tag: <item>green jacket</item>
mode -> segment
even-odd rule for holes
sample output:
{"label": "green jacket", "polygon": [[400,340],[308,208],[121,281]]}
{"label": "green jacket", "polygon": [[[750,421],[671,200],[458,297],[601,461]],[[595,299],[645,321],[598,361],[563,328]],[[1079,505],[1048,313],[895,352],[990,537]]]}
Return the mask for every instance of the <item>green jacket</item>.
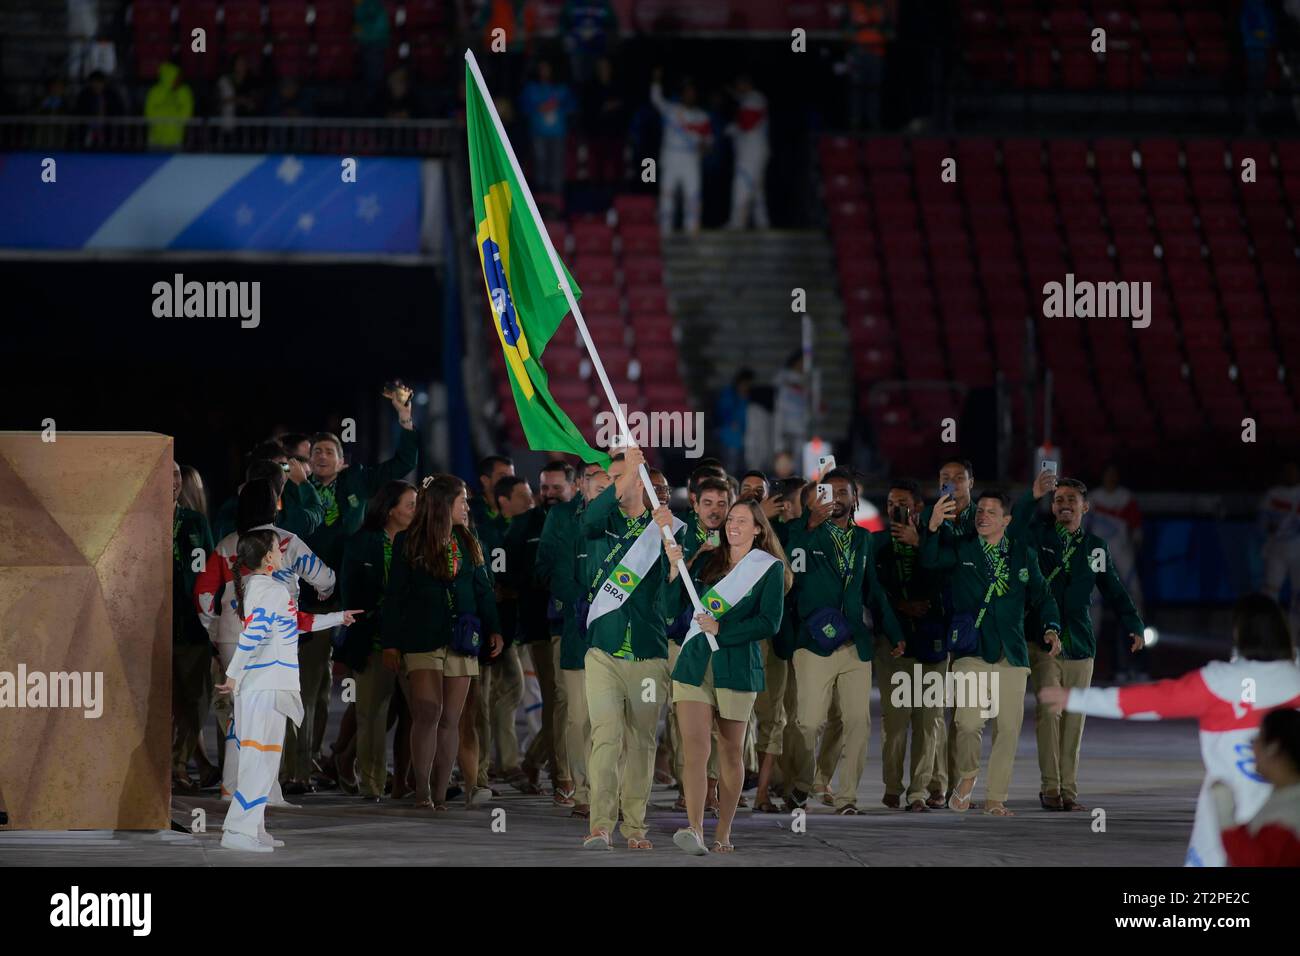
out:
{"label": "green jacket", "polygon": [[[796,595],[800,576],[797,572],[794,576],[794,583],[784,599],[784,610],[780,627],[772,640],[773,651],[780,660],[790,660],[796,648],[796,633],[799,628],[799,621],[796,605]],[[790,553],[789,540],[793,529],[805,527],[806,519],[802,516],[794,519],[777,521],[773,525],[773,529],[788,558]]]}
{"label": "green jacket", "polygon": [[[765,689],[764,664],[761,642],[772,638],[780,628],[784,604],[784,563],[778,562],[770,567],[754,587],[719,619],[719,631],[716,637],[719,649],[712,653],[704,634],[698,634],[683,646],[672,673],[673,680],[696,686],[702,685],[706,669],[711,662],[714,687],[745,692],[757,692]],[[691,608],[685,588],[678,582],[672,582],[672,593],[681,609]],[[702,600],[709,587],[702,583],[698,575],[693,573],[692,578]]]}
{"label": "green jacket", "polygon": [[210,639],[199,619],[194,599],[194,590],[197,573],[193,568],[194,551],[199,549],[205,561],[214,556],[213,537],[206,518],[200,513],[177,505],[174,510],[173,529],[173,642],[181,644],[206,644]]}
{"label": "green jacket", "polygon": [[[395,648],[405,653],[431,652],[447,646],[450,641],[455,615],[471,612],[481,619],[484,635],[499,633],[501,628],[491,575],[486,565],[475,565],[465,558],[452,582],[447,582],[411,565],[405,554],[406,531],[395,537],[381,628],[381,642],[384,649]],[[454,598],[454,611],[448,600],[449,590]]]}
{"label": "green jacket", "polygon": [[[324,506],[314,486],[309,481],[298,484],[287,481],[281,495],[281,508],[275,519],[276,526],[291,532],[304,540],[320,526],[324,519]],[[214,535],[217,541],[237,530],[238,495],[227,500],[219,510],[214,521]]]}
{"label": "green jacket", "polygon": [[[1040,566],[1062,617],[1061,625],[1062,657],[1078,661],[1096,656],[1096,640],[1092,630],[1090,608],[1093,589],[1097,588],[1129,633],[1143,633],[1144,624],[1114,567],[1106,542],[1098,536],[1080,529],[1068,568],[1063,565],[1066,547],[1053,518],[1037,511],[1038,504],[1030,490],[1016,503],[1009,532],[1014,530],[1037,547]],[[1027,616],[1027,633],[1042,633],[1038,623],[1032,616]]]}
{"label": "green jacket", "polygon": [[385,562],[386,533],[382,530],[361,530],[346,543],[339,581],[342,608],[360,609],[366,612],[348,627],[342,644],[334,656],[358,672],[364,670],[371,652],[382,648],[381,627],[384,598],[391,569]]}
{"label": "green jacket", "polygon": [[940,640],[946,629],[946,616],[942,588],[943,582],[938,574],[921,566],[919,546],[909,555],[903,550],[906,546],[896,543],[888,529],[872,534],[875,564],[878,580],[888,599],[890,606],[896,608],[902,601],[927,600],[930,604],[928,613],[920,620],[896,611],[896,616],[907,643],[905,656],[912,657],[917,649],[918,625],[925,622],[930,633]]}
{"label": "green jacket", "polygon": [[[667,642],[665,620],[669,609],[666,594],[669,559],[661,548],[657,557],[623,606],[602,616],[590,625],[587,632],[587,644],[614,655],[622,646],[625,636],[630,632],[632,652],[637,659],[667,659]],[[581,533],[588,545],[586,563],[591,567],[595,552],[600,551],[602,560],[629,528],[629,520],[622,512],[615,494],[615,486],[611,485],[585,508],[581,521]],[[592,578],[597,574],[599,560],[592,569]],[[650,533],[660,533],[653,526]],[[591,577],[586,583],[590,589]]]}
{"label": "green jacket", "polygon": [[500,512],[490,510],[482,496],[476,496],[470,502],[470,506],[473,528],[483,547],[486,561],[491,565],[494,550],[500,548],[504,550],[506,534],[510,523]]}
{"label": "green jacket", "polygon": [[[1024,628],[1025,609],[1033,607],[1042,623],[1042,630],[1059,629],[1057,605],[1045,583],[1034,551],[1024,538],[1016,539],[1004,534],[1008,574],[1006,594],[993,596],[979,630],[979,656],[989,663],[996,663],[1004,654],[1013,666],[1029,667]],[[982,540],[978,536],[945,543],[939,534],[925,536],[920,553],[922,567],[950,572],[953,612],[978,614],[992,579]]]}
{"label": "green jacket", "polygon": [[583,498],[577,494],[571,501],[553,506],[547,513],[538,547],[534,570],[536,581],[548,589],[552,602],[558,602],[562,617],[560,667],[567,670],[583,670],[587,644],[579,629],[574,612],[575,606],[585,596],[590,577],[583,578],[589,544],[580,534],[580,522],[584,506]]}
{"label": "green jacket", "polygon": [[516,639],[521,643],[549,640],[551,634],[547,616],[548,593],[545,586],[538,586],[535,581],[535,568],[542,534],[548,509],[539,506],[511,520],[505,536],[506,564],[504,573],[497,578],[501,583],[514,590],[516,597],[518,619],[516,627]]}
{"label": "green jacket", "polygon": [[324,504],[322,525],[304,539],[313,552],[335,571],[341,567],[346,540],[360,529],[368,501],[386,482],[403,478],[416,469],[419,455],[419,432],[413,429],[402,429],[394,457],[376,466],[353,464],[340,471],[332,482],[326,485],[314,477],[310,481]]}
{"label": "green jacket", "polygon": [[799,624],[795,635],[796,648],[805,648],[820,656],[828,656],[809,635],[805,623],[818,608],[837,607],[851,623],[860,661],[871,661],[874,654],[872,634],[864,620],[864,604],[869,603],[877,612],[891,646],[896,646],[904,639],[902,631],[876,576],[871,533],[857,525],[850,525],[852,562],[847,581],[837,568],[835,548],[827,520],[809,531],[805,523],[792,528],[789,539],[792,564],[796,563],[796,553],[802,549],[805,570],[797,579],[796,610]]}

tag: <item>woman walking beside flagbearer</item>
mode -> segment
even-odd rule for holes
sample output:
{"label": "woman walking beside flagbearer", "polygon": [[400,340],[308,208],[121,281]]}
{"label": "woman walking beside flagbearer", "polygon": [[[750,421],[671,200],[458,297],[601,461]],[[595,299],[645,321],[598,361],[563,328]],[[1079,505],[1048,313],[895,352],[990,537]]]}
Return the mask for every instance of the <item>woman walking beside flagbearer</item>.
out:
{"label": "woman walking beside flagbearer", "polygon": [[[713,852],[731,852],[730,832],[744,780],[742,743],[758,691],[765,689],[763,641],[771,639],[780,628],[785,595],[793,580],[783,550],[759,503],[744,499],[731,507],[726,520],[724,542],[696,563],[692,572],[706,612],[695,615],[673,670],[673,697],[684,748],[683,782],[689,825],[677,831],[673,841],[689,854],[704,855],[703,820],[707,783],[706,766],[709,759],[715,715],[717,719],[720,773],[719,816]],[[665,546],[672,564],[670,582],[676,579],[679,547]],[[712,652],[702,633],[713,637],[719,648]],[[675,594],[679,602],[685,597],[680,588]]]}

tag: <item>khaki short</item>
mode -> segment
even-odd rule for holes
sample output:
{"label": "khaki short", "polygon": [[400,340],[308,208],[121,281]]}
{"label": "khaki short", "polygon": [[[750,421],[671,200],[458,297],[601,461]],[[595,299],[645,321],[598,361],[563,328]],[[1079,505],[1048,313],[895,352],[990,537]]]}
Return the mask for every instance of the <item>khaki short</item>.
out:
{"label": "khaki short", "polygon": [[447,646],[432,652],[408,653],[403,655],[403,667],[406,674],[419,670],[431,669],[441,671],[445,677],[475,677],[479,675],[479,664],[477,658],[451,651]]}
{"label": "khaki short", "polygon": [[672,702],[691,701],[707,704],[715,709],[723,720],[748,721],[753,709],[758,692],[746,692],[714,687],[711,663],[706,668],[701,686],[686,684],[676,680],[672,681]]}

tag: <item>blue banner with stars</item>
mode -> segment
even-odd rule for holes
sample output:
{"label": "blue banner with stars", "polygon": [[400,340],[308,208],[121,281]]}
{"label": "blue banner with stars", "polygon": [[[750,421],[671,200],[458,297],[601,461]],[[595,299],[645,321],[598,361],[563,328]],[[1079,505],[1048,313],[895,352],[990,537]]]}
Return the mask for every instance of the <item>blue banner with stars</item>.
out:
{"label": "blue banner with stars", "polygon": [[279,155],[116,155],[77,153],[19,153],[0,155],[0,248],[30,250],[108,250],[259,251],[283,253],[419,253],[422,194],[420,159],[356,157],[355,181],[345,181],[343,157]]}

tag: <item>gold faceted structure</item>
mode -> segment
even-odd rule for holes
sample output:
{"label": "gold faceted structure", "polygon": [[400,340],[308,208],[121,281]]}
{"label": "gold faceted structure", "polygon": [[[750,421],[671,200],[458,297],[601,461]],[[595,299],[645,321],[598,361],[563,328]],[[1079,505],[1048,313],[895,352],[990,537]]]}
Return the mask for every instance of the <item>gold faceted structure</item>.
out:
{"label": "gold faceted structure", "polygon": [[[49,433],[0,432],[0,805],[13,829],[168,829],[170,820],[169,760],[171,731],[172,495],[173,443],[171,437],[148,433]],[[97,685],[99,699],[89,711],[86,699]]]}

